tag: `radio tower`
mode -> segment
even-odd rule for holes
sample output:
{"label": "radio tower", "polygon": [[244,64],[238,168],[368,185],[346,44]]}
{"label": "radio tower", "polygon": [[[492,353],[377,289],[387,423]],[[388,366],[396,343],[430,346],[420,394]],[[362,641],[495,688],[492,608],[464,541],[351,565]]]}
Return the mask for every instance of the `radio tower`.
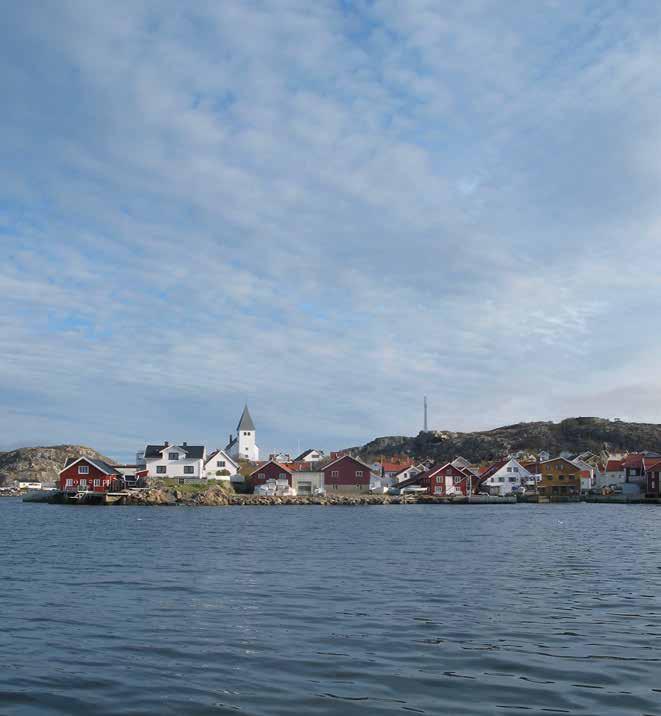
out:
{"label": "radio tower", "polygon": [[428,432],[428,413],[427,398],[428,397],[424,396],[424,429],[423,427],[424,432]]}

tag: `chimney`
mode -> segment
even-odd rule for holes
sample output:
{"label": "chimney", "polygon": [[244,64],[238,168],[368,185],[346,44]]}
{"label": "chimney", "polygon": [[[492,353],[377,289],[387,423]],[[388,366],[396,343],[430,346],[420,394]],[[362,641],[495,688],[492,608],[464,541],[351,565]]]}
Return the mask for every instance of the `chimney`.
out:
{"label": "chimney", "polygon": [[167,441],[165,441],[164,444],[165,447],[169,447],[169,442]]}
{"label": "chimney", "polygon": [[232,442],[232,437],[231,432],[229,435],[228,444]]}
{"label": "chimney", "polygon": [[185,440],[182,445],[183,447],[187,447],[187,443]]}

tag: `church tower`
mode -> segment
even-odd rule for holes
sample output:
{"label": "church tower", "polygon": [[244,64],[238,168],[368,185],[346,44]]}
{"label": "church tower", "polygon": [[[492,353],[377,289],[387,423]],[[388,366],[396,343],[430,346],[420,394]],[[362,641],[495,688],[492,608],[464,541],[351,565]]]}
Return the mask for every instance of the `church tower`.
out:
{"label": "church tower", "polygon": [[247,404],[246,404],[236,429],[236,436],[229,442],[228,449],[231,456],[254,462],[259,462],[259,449],[256,443],[256,433],[255,426],[249,411]]}

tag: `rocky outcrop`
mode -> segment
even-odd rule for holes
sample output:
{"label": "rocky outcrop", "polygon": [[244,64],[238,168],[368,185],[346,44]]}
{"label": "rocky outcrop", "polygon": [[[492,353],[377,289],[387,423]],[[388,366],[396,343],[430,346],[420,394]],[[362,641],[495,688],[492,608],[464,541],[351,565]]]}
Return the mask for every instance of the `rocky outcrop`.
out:
{"label": "rocky outcrop", "polygon": [[151,488],[146,490],[139,490],[131,491],[128,497],[124,498],[124,504],[150,506],[165,506],[177,504],[176,496],[171,492],[167,490],[159,488]]}
{"label": "rocky outcrop", "polygon": [[0,452],[0,486],[9,484],[18,479],[23,479],[45,483],[53,483],[57,480],[59,471],[63,468],[65,462],[68,457],[76,457],[82,455],[103,460],[111,463],[113,462],[90,447],[76,445],[60,445],[56,446],[21,448],[8,452]]}
{"label": "rocky outcrop", "polygon": [[401,504],[448,502],[440,498],[424,495],[388,496],[383,495],[343,496],[339,495],[327,496],[270,496],[247,494],[235,494],[229,493],[215,486],[193,494],[186,494],[177,489],[171,490],[159,488],[140,491],[130,495],[123,504],[147,505],[220,506],[279,506],[283,505],[298,506],[310,505],[325,506],[345,506]]}
{"label": "rocky outcrop", "polygon": [[564,451],[575,454],[589,450],[597,454],[604,452],[630,452],[648,450],[661,452],[661,424],[635,423],[592,417],[567,418],[559,423],[547,422],[519,423],[490,430],[467,433],[447,431],[435,431],[421,432],[415,437],[390,436],[378,438],[360,447],[351,448],[347,451],[368,461],[385,456],[405,455],[418,459],[451,460],[460,455],[474,462],[493,460],[519,451],[533,455],[543,450],[555,455]]}

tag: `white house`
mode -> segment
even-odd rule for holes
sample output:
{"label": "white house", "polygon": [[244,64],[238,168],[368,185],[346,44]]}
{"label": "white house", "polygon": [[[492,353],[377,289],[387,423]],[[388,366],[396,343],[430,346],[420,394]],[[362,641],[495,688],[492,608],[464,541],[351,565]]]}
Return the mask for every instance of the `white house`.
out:
{"label": "white house", "polygon": [[426,467],[421,463],[417,465],[410,465],[401,469],[393,476],[392,485],[394,486],[409,479],[414,476],[420,474],[425,471]]}
{"label": "white house", "polygon": [[259,449],[256,443],[256,433],[255,426],[246,403],[237,427],[235,436],[231,436],[225,451],[229,455],[234,459],[242,459],[254,462],[259,462]]}
{"label": "white house", "polygon": [[511,494],[514,491],[518,491],[525,488],[532,481],[534,484],[534,476],[525,468],[521,464],[518,460],[512,458],[507,460],[502,460],[491,465],[480,477],[480,484],[481,488],[487,488],[490,494],[502,496]]}
{"label": "white house", "polygon": [[171,478],[184,481],[204,479],[204,467],[206,452],[205,447],[200,445],[191,446],[184,442],[180,445],[176,445],[166,442],[159,445],[147,445],[144,454],[144,463],[150,477]]}
{"label": "white house", "polygon": [[291,454],[283,451],[278,452],[269,454],[269,460],[271,460],[280,463],[287,464],[292,462]]}
{"label": "white house", "polygon": [[617,458],[609,457],[603,474],[598,475],[597,480],[597,486],[599,487],[615,485],[623,485],[626,480],[626,475],[623,460]]}
{"label": "white house", "polygon": [[234,482],[239,481],[243,481],[243,477],[238,474],[239,464],[233,459],[223,450],[217,449],[207,455],[204,462],[204,477],[208,480],[228,480]]}
{"label": "white house", "polygon": [[39,481],[35,481],[20,479],[16,481],[18,489],[23,490],[42,490],[42,483]]}
{"label": "white house", "polygon": [[302,462],[315,463],[320,461],[324,459],[325,455],[324,450],[314,449],[307,449],[295,458],[294,462]]}

